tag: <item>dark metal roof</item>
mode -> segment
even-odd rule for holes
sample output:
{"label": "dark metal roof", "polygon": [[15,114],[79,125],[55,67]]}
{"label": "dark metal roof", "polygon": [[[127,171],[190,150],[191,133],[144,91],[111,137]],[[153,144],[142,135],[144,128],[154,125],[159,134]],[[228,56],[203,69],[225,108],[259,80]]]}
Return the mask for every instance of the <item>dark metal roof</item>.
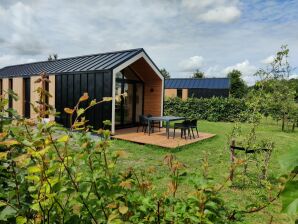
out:
{"label": "dark metal roof", "polygon": [[143,51],[146,55],[146,52],[141,48],[128,50],[111,52],[96,54],[74,57],[67,58],[50,61],[46,61],[24,64],[9,66],[0,69],[0,77],[24,76],[35,75],[39,74],[42,72],[46,72],[49,74],[56,74],[77,72],[100,71],[113,69],[114,68],[125,62],[133,57]]}
{"label": "dark metal roof", "polygon": [[200,79],[186,78],[175,78],[171,79],[165,79],[165,88],[168,89],[196,89],[200,88],[209,89],[229,89],[230,87],[230,79],[228,78],[204,78]]}

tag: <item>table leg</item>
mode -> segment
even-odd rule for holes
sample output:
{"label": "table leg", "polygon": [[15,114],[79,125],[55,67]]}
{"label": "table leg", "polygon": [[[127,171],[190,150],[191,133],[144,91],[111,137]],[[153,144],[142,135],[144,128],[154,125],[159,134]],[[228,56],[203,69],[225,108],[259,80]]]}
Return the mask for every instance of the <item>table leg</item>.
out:
{"label": "table leg", "polygon": [[167,121],[166,124],[166,129],[167,137],[169,140],[169,121]]}
{"label": "table leg", "polygon": [[147,128],[149,136],[150,136],[150,120],[148,120],[148,127]]}

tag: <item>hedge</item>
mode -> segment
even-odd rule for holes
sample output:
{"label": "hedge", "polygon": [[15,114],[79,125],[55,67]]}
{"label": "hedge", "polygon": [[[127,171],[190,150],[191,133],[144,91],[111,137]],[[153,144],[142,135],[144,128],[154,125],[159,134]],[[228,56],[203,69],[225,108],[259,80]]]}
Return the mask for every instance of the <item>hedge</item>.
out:
{"label": "hedge", "polygon": [[243,121],[243,114],[247,111],[247,107],[244,99],[228,98],[215,97],[213,98],[188,98],[187,100],[183,100],[179,98],[169,98],[165,100],[164,105],[164,114],[166,115],[181,116],[191,118],[195,118],[204,120],[215,121],[227,121],[232,122],[238,120]]}

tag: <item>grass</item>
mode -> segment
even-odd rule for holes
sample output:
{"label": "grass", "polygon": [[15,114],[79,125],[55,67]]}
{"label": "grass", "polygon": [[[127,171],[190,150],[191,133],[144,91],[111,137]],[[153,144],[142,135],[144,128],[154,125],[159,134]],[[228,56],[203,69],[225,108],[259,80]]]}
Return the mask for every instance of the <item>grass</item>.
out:
{"label": "grass", "polygon": [[[159,191],[166,189],[168,179],[166,167],[163,164],[163,159],[166,154],[173,153],[177,159],[187,165],[187,170],[191,172],[202,172],[202,160],[206,152],[210,155],[208,156],[210,168],[209,173],[217,182],[222,182],[227,176],[229,171],[230,157],[228,146],[228,138],[227,136],[232,129],[234,124],[232,123],[200,121],[199,128],[201,132],[215,133],[217,135],[213,138],[179,148],[175,149],[165,149],[154,146],[136,144],[119,140],[112,140],[112,150],[124,149],[128,154],[128,158],[121,160],[121,168],[133,167],[138,170],[145,169],[152,165],[157,169],[155,181]],[[282,172],[279,165],[279,158],[286,150],[297,150],[298,146],[298,132],[281,132],[280,127],[273,122],[265,120],[257,129],[258,138],[271,138],[275,143],[275,149],[272,155],[269,171],[270,181],[274,183],[278,177]],[[222,192],[222,196],[228,203],[232,203],[243,209],[250,203],[259,202],[261,197],[265,190],[260,188],[255,181],[248,185],[238,185],[238,187],[228,187]],[[269,223],[273,216],[273,223],[290,223],[294,221],[285,214],[280,214],[281,206],[280,201],[276,201],[266,209],[254,214],[246,215],[241,223]],[[191,189],[188,183],[188,177],[185,176],[178,195],[182,196],[188,194]],[[256,168],[254,164],[249,164],[249,173],[257,180]],[[249,128],[248,124],[243,124],[243,133],[247,132]],[[239,179],[236,182],[242,183]]]}

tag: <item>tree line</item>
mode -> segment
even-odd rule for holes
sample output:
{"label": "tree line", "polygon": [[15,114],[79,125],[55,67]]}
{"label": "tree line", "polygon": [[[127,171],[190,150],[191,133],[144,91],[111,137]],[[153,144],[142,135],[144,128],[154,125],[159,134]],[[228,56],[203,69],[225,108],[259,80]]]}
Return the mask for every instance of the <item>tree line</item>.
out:
{"label": "tree line", "polygon": [[[294,69],[290,65],[288,60],[289,56],[289,49],[287,45],[282,45],[276,54],[273,61],[265,68],[259,68],[254,75],[258,81],[252,86],[248,86],[244,80],[241,71],[235,69],[229,72],[226,77],[230,78],[230,97],[242,99],[253,100],[260,97],[263,98],[262,102],[263,102],[259,109],[265,117],[269,116],[278,122],[281,122],[281,130],[291,129],[293,132],[298,123],[298,79],[292,78]],[[204,72],[197,70],[192,74],[191,78],[204,78],[205,76]],[[160,70],[166,79],[170,78],[170,73],[164,68]]]}

